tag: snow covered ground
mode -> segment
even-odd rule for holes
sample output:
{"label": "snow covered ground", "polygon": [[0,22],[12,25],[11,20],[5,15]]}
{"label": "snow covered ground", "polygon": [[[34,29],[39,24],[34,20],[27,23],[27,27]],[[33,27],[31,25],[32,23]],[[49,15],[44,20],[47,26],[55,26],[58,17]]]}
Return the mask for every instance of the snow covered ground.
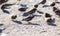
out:
{"label": "snow covered ground", "polygon": [[[34,13],[34,15],[41,15],[41,16],[37,16],[35,17],[30,21],[29,22],[32,22],[29,25],[27,21],[22,21],[22,19],[27,18],[25,16],[23,16],[23,13],[30,11],[32,9],[33,9],[35,4],[39,3],[40,2],[44,0],[21,0],[19,1],[19,0],[9,0],[9,1],[0,5],[0,29],[1,31],[0,31],[0,36],[60,36],[60,17],[54,13],[54,11],[53,11],[53,7],[50,6],[48,7],[45,7],[43,8],[44,5],[49,5],[52,4],[52,2],[60,2],[60,0],[46,0],[46,3],[45,4],[41,4],[38,6],[38,8],[37,8],[39,11],[42,11],[44,14],[39,14],[37,11]],[[47,19],[50,19],[45,17],[45,13],[48,13],[52,15],[52,18],[55,18],[55,23],[54,23],[56,26],[48,25],[46,21]],[[8,13],[5,13],[1,10],[1,6],[5,4],[14,4],[11,6],[8,7],[9,9],[5,9],[9,11],[9,14]],[[22,12],[17,9],[21,8],[20,4],[26,4],[28,8],[26,11]],[[15,19],[14,20],[17,20],[17,22],[14,21],[11,18],[12,15],[17,15],[17,18]],[[60,9],[60,3],[59,4],[58,3],[56,3],[56,5],[54,7],[56,7]],[[21,23],[19,24],[19,23]],[[32,1],[32,2],[31,1]],[[28,16],[27,16],[28,17]],[[20,21],[20,22],[19,22]],[[3,25],[2,25],[3,24]],[[35,25],[34,25],[35,24]]]}

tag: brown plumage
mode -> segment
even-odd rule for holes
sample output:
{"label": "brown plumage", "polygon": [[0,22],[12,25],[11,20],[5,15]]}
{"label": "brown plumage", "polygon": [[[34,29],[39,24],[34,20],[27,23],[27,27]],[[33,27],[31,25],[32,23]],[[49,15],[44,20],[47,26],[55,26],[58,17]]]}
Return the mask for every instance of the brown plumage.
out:
{"label": "brown plumage", "polygon": [[9,0],[0,0],[0,5],[8,1]]}
{"label": "brown plumage", "polygon": [[11,19],[16,19],[17,17],[17,15],[13,15],[12,14]]}
{"label": "brown plumage", "polygon": [[18,10],[22,12],[25,11],[26,11],[27,8],[19,8]]}
{"label": "brown plumage", "polygon": [[34,5],[35,8],[39,7],[38,6],[38,4]]}
{"label": "brown plumage", "polygon": [[53,7],[53,8],[54,13],[57,9],[56,7]]}
{"label": "brown plumage", "polygon": [[51,15],[47,13],[45,15],[46,18],[51,17]]}

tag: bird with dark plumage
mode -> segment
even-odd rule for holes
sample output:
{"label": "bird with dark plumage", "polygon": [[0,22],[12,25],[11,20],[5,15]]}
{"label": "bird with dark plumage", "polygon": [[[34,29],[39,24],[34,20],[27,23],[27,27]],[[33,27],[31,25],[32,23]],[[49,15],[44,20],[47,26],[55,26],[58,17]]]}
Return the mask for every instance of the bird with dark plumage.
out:
{"label": "bird with dark plumage", "polygon": [[52,16],[51,15],[47,13],[45,13],[45,17],[47,18]]}
{"label": "bird with dark plumage", "polygon": [[13,15],[12,14],[11,19],[16,19],[17,17],[17,15]]}
{"label": "bird with dark plumage", "polygon": [[55,6],[55,2],[54,2],[49,6]]}
{"label": "bird with dark plumage", "polygon": [[0,0],[0,5],[8,1],[9,0]]}
{"label": "bird with dark plumage", "polygon": [[39,3],[41,4],[45,4],[46,2],[46,0],[44,0]]}
{"label": "bird with dark plumage", "polygon": [[53,7],[53,8],[54,13],[57,9],[56,7]]}

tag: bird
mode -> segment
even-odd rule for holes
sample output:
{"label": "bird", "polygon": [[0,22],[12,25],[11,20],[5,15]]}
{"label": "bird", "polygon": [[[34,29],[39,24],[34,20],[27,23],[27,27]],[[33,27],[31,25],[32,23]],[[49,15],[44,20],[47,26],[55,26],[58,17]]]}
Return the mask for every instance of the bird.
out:
{"label": "bird", "polygon": [[53,8],[54,13],[57,9],[56,7],[53,7]]}
{"label": "bird", "polygon": [[1,7],[2,11],[4,9],[9,9],[6,7],[11,6],[15,4],[3,4]]}
{"label": "bird", "polygon": [[27,21],[27,22],[32,20],[35,16],[30,16],[21,20],[23,21]]}
{"label": "bird", "polygon": [[37,8],[38,6],[38,4],[34,5],[34,8]]}
{"label": "bird", "polygon": [[50,6],[55,6],[55,2],[54,1],[51,5],[50,3]]}
{"label": "bird", "polygon": [[1,6],[1,10],[5,13],[9,14],[11,13],[7,10],[4,9],[9,9],[8,6],[11,6],[15,4],[4,4]]}
{"label": "bird", "polygon": [[48,20],[47,18],[47,24],[51,26],[57,26],[55,23],[55,18],[53,19],[49,18]]}
{"label": "bird", "polygon": [[26,11],[28,9],[26,8],[19,8],[18,10],[22,12]]}
{"label": "bird", "polygon": [[46,0],[44,0],[39,3],[40,4],[45,4],[46,2]]}
{"label": "bird", "polygon": [[16,19],[17,17],[17,15],[13,15],[12,14],[11,19]]}
{"label": "bird", "polygon": [[9,0],[0,0],[0,5],[8,1]]}
{"label": "bird", "polygon": [[60,16],[60,10],[56,10],[55,13],[56,15]]}
{"label": "bird", "polygon": [[53,16],[47,13],[45,13],[45,17],[47,18]]}

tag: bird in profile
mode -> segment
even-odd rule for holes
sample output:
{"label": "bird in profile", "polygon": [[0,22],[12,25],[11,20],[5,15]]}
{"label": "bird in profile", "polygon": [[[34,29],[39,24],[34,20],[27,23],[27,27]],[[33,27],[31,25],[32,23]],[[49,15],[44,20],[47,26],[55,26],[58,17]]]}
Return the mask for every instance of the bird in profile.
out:
{"label": "bird in profile", "polygon": [[55,6],[55,2],[54,2],[49,6]]}
{"label": "bird in profile", "polygon": [[47,18],[53,16],[47,13],[45,13],[45,17]]}
{"label": "bird in profile", "polygon": [[0,0],[0,5],[8,1],[9,0]]}

